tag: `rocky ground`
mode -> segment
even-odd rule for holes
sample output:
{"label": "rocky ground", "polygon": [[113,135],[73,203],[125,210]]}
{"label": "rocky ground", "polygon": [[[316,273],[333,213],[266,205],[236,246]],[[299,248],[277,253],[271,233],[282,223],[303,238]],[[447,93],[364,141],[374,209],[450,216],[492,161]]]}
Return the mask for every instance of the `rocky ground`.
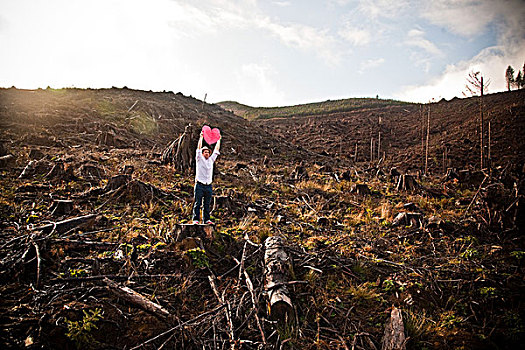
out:
{"label": "rocky ground", "polygon": [[[403,176],[406,170],[421,168],[420,107],[411,104],[317,116],[287,117],[248,121],[218,107],[172,92],[155,93],[122,89],[92,90],[25,90],[5,89],[0,91],[0,222],[0,342],[7,348],[152,348],[319,348],[366,349],[381,348],[392,310],[401,310],[407,349],[515,349],[525,336],[523,300],[525,250],[523,236],[525,212],[523,156],[523,92],[487,95],[486,108],[492,125],[493,168],[480,171],[466,164],[476,165],[476,99],[444,101],[431,105],[431,173],[427,176]],[[214,228],[210,231],[188,232],[193,190],[193,171],[177,171],[177,164],[161,164],[162,150],[182,133],[189,122],[193,148],[202,124],[221,128],[224,139],[215,177]],[[281,236],[285,260],[282,283],[268,289],[267,237]],[[380,115],[386,158],[370,160],[365,151]],[[268,305],[268,295],[285,286],[293,308],[285,317]],[[443,144],[449,145],[448,164],[460,168],[443,175],[438,149]],[[359,143],[357,160],[342,150],[353,149]]]}

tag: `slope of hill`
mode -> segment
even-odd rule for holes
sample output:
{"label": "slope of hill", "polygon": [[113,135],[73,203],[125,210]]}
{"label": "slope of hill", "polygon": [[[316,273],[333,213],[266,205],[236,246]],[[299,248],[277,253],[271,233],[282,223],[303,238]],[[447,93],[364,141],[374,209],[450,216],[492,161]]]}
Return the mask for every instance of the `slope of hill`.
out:
{"label": "slope of hill", "polygon": [[[525,341],[525,305],[523,301],[525,266],[525,173],[512,165],[488,173],[467,172],[467,176],[451,176],[397,177],[370,170],[366,150],[370,136],[380,130],[390,165],[419,166],[420,129],[419,105],[401,104],[311,116],[290,116],[250,121],[182,94],[113,89],[97,90],[27,90],[2,89],[0,95],[0,342],[5,348],[52,349],[92,348],[97,349],[313,349],[380,348],[391,311],[400,309],[407,349],[516,349]],[[195,125],[193,143],[202,124],[221,128],[224,138],[214,181],[213,227],[187,225],[192,211],[194,172],[159,163],[161,149],[182,133],[189,122]],[[431,141],[433,151],[444,141],[455,155],[475,162],[475,98],[431,104]],[[511,163],[522,158],[523,91],[487,96],[486,105],[492,124],[493,152]],[[281,251],[273,251],[266,246],[270,235],[282,238]],[[269,295],[289,295],[271,307]],[[348,157],[357,142],[357,165]]]}
{"label": "slope of hill", "polygon": [[221,102],[217,103],[221,107],[249,120],[304,116],[324,115],[341,112],[348,112],[360,110],[383,108],[394,106],[410,105],[410,103],[400,101],[368,98],[351,98],[349,99],[333,100],[292,106],[280,107],[252,107],[232,101]]}
{"label": "slope of hill", "polygon": [[[450,167],[479,166],[480,151],[479,100],[475,98],[457,99],[424,105],[393,103],[387,106],[359,108],[346,112],[319,112],[308,115],[301,114],[269,119],[257,119],[256,124],[263,126],[268,133],[279,136],[301,146],[307,147],[317,153],[323,153],[346,162],[354,160],[357,152],[357,162],[376,162],[381,158],[385,157],[384,161],[391,166],[400,166],[404,168],[422,168],[424,164],[424,146],[426,139],[426,125],[430,110],[429,156],[429,167],[435,170]],[[490,124],[490,151],[493,165],[505,165],[510,162],[522,164],[525,160],[525,90],[511,91],[484,96],[485,146],[485,154],[489,153],[488,129]]]}
{"label": "slope of hill", "polygon": [[[246,149],[243,159],[259,158],[271,153],[271,148],[281,143],[271,136],[260,132],[260,128],[216,106],[207,104],[193,98],[169,92],[159,93],[116,88],[99,90],[66,89],[62,90],[31,90],[1,89],[0,94],[0,101],[2,105],[0,125],[3,132],[2,138],[18,144],[27,143],[40,144],[46,146],[60,145],[69,147],[77,145],[88,146],[95,143],[98,135],[110,133],[114,138],[112,146],[119,148],[133,148],[158,153],[170,142],[178,137],[189,123],[200,126],[206,124],[220,128],[225,138],[224,153],[236,158]],[[195,127],[196,136],[193,141],[195,145],[198,131]]]}

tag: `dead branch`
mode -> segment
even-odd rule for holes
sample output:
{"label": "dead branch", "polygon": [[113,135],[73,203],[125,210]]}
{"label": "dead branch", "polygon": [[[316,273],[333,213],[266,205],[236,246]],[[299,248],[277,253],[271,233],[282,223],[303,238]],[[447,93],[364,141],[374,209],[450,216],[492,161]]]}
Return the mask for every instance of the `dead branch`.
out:
{"label": "dead branch", "polygon": [[235,340],[232,320],[229,301],[225,303],[223,296],[220,295],[216,287],[215,282],[214,283],[215,278],[211,276],[208,276],[209,282],[212,289],[215,295],[221,304],[226,306],[225,313],[228,329],[228,336],[230,341],[231,349],[233,350],[236,348],[235,345]]}
{"label": "dead branch", "polygon": [[45,233],[57,232],[58,234],[66,232],[70,230],[79,226],[87,226],[94,221],[98,214],[89,214],[82,216],[76,217],[61,221],[34,228],[33,231],[41,231]]}
{"label": "dead branch", "polygon": [[127,301],[138,306],[146,311],[151,313],[163,320],[171,314],[161,306],[149,300],[143,296],[139,293],[127,287],[122,287],[117,284],[108,278],[104,278],[103,280],[106,284],[109,290],[118,296]]}

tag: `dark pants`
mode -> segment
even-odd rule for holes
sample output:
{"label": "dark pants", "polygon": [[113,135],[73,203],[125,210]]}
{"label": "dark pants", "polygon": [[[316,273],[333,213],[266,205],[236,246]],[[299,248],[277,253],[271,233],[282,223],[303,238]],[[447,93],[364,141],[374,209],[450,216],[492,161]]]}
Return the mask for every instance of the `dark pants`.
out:
{"label": "dark pants", "polygon": [[210,205],[213,193],[212,190],[212,185],[205,185],[197,181],[194,188],[194,201],[195,199],[193,210],[193,220],[200,221],[200,211],[201,203],[203,200],[203,210],[204,222],[210,220]]}

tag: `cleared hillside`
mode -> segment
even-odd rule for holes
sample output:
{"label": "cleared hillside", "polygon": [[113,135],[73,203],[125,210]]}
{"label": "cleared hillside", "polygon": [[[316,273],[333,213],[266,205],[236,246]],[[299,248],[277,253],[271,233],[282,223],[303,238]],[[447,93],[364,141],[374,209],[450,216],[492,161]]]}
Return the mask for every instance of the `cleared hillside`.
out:
{"label": "cleared hillside", "polygon": [[[342,112],[248,120],[193,98],[169,92],[158,93],[123,89],[85,90],[35,90],[0,89],[0,344],[7,349],[375,349],[380,349],[391,312],[400,311],[407,349],[517,349],[525,339],[525,234],[525,172],[516,162],[523,157],[523,92],[487,95],[485,107],[492,126],[493,154],[504,167],[483,172],[464,168],[476,159],[476,98],[431,104],[430,151],[432,163],[438,164],[440,142],[449,142],[450,158],[464,169],[445,178],[434,164],[428,176],[390,175],[390,166],[418,167],[422,119],[428,106],[404,104]],[[189,123],[193,123],[191,153],[203,124],[221,128],[223,141],[214,176],[213,226],[191,225],[195,170],[158,162],[164,147],[179,136]],[[371,167],[367,157],[370,137],[380,131],[387,162]],[[359,144],[357,162],[352,159],[355,143]],[[282,299],[272,305],[272,295]]]}
{"label": "cleared hillside", "polygon": [[[405,168],[421,169],[424,165],[424,153],[423,146],[426,140],[427,119],[430,111],[429,152],[429,167],[435,170],[450,167],[478,166],[480,155],[479,98],[473,97],[422,105],[395,103],[385,106],[365,107],[345,112],[328,112],[311,115],[296,115],[267,119],[257,119],[255,124],[263,126],[268,133],[290,141],[297,145],[338,160],[355,161],[357,145],[357,162],[376,162],[381,158],[385,157],[384,161],[391,166],[399,166]],[[486,95],[483,102],[486,154],[489,154],[489,122],[491,135],[490,151],[493,165],[502,165],[525,162],[525,90]],[[442,160],[446,152],[446,161]]]}
{"label": "cleared hillside", "polygon": [[221,107],[249,120],[278,118],[300,116],[309,116],[322,115],[341,112],[347,112],[370,109],[383,108],[394,106],[409,105],[410,103],[400,101],[368,98],[349,98],[351,99],[331,100],[321,102],[281,107],[252,107],[231,101],[220,102],[216,103]]}

